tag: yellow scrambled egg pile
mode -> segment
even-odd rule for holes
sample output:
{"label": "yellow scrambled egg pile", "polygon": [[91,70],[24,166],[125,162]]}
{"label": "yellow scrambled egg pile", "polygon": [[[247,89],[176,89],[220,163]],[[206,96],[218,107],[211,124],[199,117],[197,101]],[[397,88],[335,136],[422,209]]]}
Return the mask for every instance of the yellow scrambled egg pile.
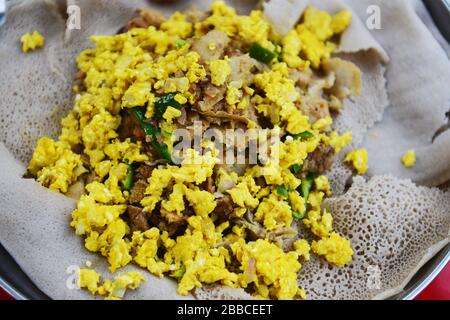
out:
{"label": "yellow scrambled egg pile", "polygon": [[[294,29],[289,32],[282,42],[283,47],[282,54],[284,60],[291,68],[306,67],[310,64],[315,68],[319,67],[322,60],[330,57],[331,53],[336,49],[336,44],[328,40],[337,34],[341,34],[351,23],[352,16],[350,11],[342,11],[333,16],[325,12],[313,7],[309,7],[304,11],[303,22]],[[306,61],[300,57],[301,52],[305,55]]]}
{"label": "yellow scrambled egg pile", "polygon": [[21,37],[22,49],[23,52],[26,53],[29,51],[33,51],[37,49],[42,47],[44,44],[45,39],[44,38],[39,32],[35,31],[32,34],[28,33],[25,34]]}
{"label": "yellow scrambled egg pile", "polygon": [[[312,7],[308,8],[301,23],[276,45],[272,42],[270,25],[264,20],[262,12],[257,10],[242,17],[220,0],[211,6],[211,15],[201,22],[191,23],[183,13],[175,13],[158,28],[153,27],[132,29],[125,33],[109,36],[91,36],[95,47],[82,52],[77,59],[79,70],[85,74],[84,89],[77,94],[73,110],[61,121],[62,132],[56,141],[46,137],[39,139],[28,169],[42,185],[63,193],[86,171],[96,174],[96,179],[87,185],[73,212],[71,225],[78,235],[84,236],[86,249],[105,256],[112,272],[133,262],[159,277],[169,276],[178,280],[178,294],[185,295],[204,284],[217,283],[235,288],[251,288],[257,297],[279,299],[305,298],[305,291],[298,286],[297,272],[310,257],[310,250],[340,268],[350,261],[353,253],[349,241],[333,231],[333,217],[321,208],[322,199],[332,193],[326,176],[317,176],[306,202],[298,190],[304,180],[292,173],[292,166],[302,166],[306,158],[321,142],[331,146],[338,152],[351,141],[351,131],[341,135],[330,131],[332,117],[321,118],[313,124],[294,104],[301,96],[289,74],[289,68],[307,69],[310,65],[315,68],[332,53],[336,45],[329,40],[335,35],[343,32],[351,21],[351,13],[345,10],[333,16]],[[167,231],[154,227],[146,231],[132,231],[122,216],[126,210],[129,192],[121,190],[120,183],[126,178],[128,165],[148,160],[142,144],[128,139],[120,141],[117,130],[121,122],[120,109],[147,105],[145,117],[150,118],[155,114],[156,91],[166,93],[177,92],[175,100],[182,104],[195,102],[197,96],[189,87],[209,77],[215,86],[227,85],[226,102],[232,106],[245,109],[244,94],[254,101],[257,111],[271,119],[274,131],[284,129],[290,136],[308,131],[312,136],[307,139],[287,139],[278,146],[280,165],[270,162],[249,167],[243,175],[223,172],[216,182],[220,189],[221,181],[232,180],[234,186],[226,191],[238,207],[236,216],[243,216],[249,207],[255,210],[255,220],[269,231],[293,226],[293,213],[308,210],[303,221],[315,237],[311,244],[303,239],[296,240],[288,252],[268,239],[245,242],[245,226],[231,225],[228,220],[216,226],[210,215],[217,205],[216,196],[200,187],[212,174],[217,160],[212,152],[201,155],[191,150],[187,156],[200,159],[200,165],[185,160],[180,166],[164,165],[152,170],[141,206],[149,214],[158,206],[188,220],[184,234],[171,238]],[[202,36],[212,27],[246,43],[256,43],[280,52],[282,61],[275,61],[263,72],[257,74],[252,89],[238,81],[228,81],[231,68],[227,57],[202,64],[198,53],[190,50],[188,39]],[[82,270],[80,276],[81,285],[93,293],[117,298],[124,289],[137,287],[143,276],[136,273],[125,274],[100,285],[99,275],[94,270]],[[174,130],[173,120],[182,115],[178,109],[170,107],[164,113],[161,126],[166,131]],[[191,206],[196,214],[189,216],[184,214],[186,204]],[[266,187],[259,187],[255,179],[265,179]],[[232,258],[238,261],[238,268],[230,268]],[[350,157],[354,163],[360,163],[359,154]],[[171,194],[163,196],[170,185]],[[280,185],[286,190],[285,194],[279,192]],[[216,45],[210,42],[209,47],[213,51]],[[80,150],[84,157],[72,150]]]}
{"label": "yellow scrambled egg pile", "polygon": [[145,278],[138,272],[130,272],[122,273],[114,278],[114,281],[109,280],[105,280],[101,285],[100,282],[101,275],[94,270],[90,269],[80,269],[79,271],[78,286],[81,288],[85,288],[93,294],[106,295],[108,296],[104,299],[111,300],[117,300],[122,298],[125,293],[126,289],[136,289]]}
{"label": "yellow scrambled egg pile", "polygon": [[56,142],[47,137],[42,137],[38,142],[34,151],[32,159],[29,164],[28,170],[32,174],[37,176],[37,180],[43,185],[53,190],[65,193],[70,185],[75,182],[80,175],[87,171],[83,166],[81,156],[73,152],[69,144],[62,141],[58,141]]}

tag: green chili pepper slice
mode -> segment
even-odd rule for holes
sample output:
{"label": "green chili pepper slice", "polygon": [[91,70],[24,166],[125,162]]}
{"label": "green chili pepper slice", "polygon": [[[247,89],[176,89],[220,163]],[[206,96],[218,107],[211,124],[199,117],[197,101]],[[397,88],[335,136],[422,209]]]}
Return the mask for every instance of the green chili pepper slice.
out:
{"label": "green chili pepper slice", "polygon": [[149,121],[149,119],[145,118],[145,107],[136,107],[131,109],[130,108],[131,113],[135,116],[144,132],[147,136],[151,136],[152,141],[151,142],[152,145],[161,156],[168,161],[172,161],[171,155],[168,148],[165,144],[161,144],[157,141],[157,137],[159,133],[159,129],[152,125]]}
{"label": "green chili pepper slice", "polygon": [[132,114],[138,121],[145,134],[151,136],[155,136],[158,131],[158,129],[149,122],[150,120],[145,117],[145,113],[146,111],[144,107],[137,107],[130,109],[130,110]]}
{"label": "green chili pepper slice", "polygon": [[131,164],[128,165],[127,175],[122,183],[121,190],[124,191],[130,191],[132,188],[134,184],[135,170],[135,165]]}
{"label": "green chili pepper slice", "polygon": [[269,63],[274,60],[277,56],[277,54],[269,49],[265,48],[260,45],[256,43],[252,44],[249,50],[249,56],[261,62],[265,63]]}
{"label": "green chili pepper slice", "polygon": [[301,194],[304,199],[305,203],[305,208],[304,212],[294,212],[293,215],[294,219],[299,220],[304,219],[306,215],[307,207],[307,203],[310,192],[314,183],[314,174],[310,173],[303,179],[301,184],[300,189]]}
{"label": "green chili pepper slice", "polygon": [[308,131],[303,131],[305,132],[302,132],[298,134],[293,135],[293,138],[296,139],[310,139],[314,137],[314,134]]}
{"label": "green chili pepper slice", "polygon": [[305,211],[301,213],[299,212],[293,212],[292,215],[294,219],[298,221],[299,220],[300,220],[304,219],[306,215],[306,211]]}
{"label": "green chili pepper slice", "polygon": [[152,145],[163,158],[171,162],[172,162],[172,158],[167,146],[168,145],[158,143],[156,140],[156,137],[153,137],[153,139],[151,143]]}
{"label": "green chili pepper slice", "polygon": [[291,166],[290,169],[292,173],[297,174],[301,172],[302,168],[303,167],[299,164],[295,164]]}
{"label": "green chili pepper slice", "polygon": [[314,176],[313,174],[309,174],[302,180],[301,187],[301,192],[302,196],[305,200],[306,201],[308,197],[314,182]]}
{"label": "green chili pepper slice", "polygon": [[182,48],[186,43],[186,41],[181,39],[177,39],[176,41],[175,39],[175,44],[177,48]]}
{"label": "green chili pepper slice", "polygon": [[170,275],[172,277],[179,281],[181,280],[184,275],[186,271],[186,268],[184,264],[182,264],[180,268],[177,270],[172,272]]}
{"label": "green chili pepper slice", "polygon": [[277,186],[276,189],[278,194],[286,198],[288,197],[288,190],[283,186]]}

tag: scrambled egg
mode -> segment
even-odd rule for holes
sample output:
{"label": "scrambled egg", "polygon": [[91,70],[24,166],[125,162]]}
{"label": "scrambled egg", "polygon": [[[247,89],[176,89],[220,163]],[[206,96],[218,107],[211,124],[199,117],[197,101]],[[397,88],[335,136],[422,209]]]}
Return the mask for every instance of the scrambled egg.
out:
{"label": "scrambled egg", "polygon": [[336,131],[332,131],[330,135],[322,135],[321,137],[323,142],[324,142],[333,147],[337,153],[341,152],[344,147],[349,144],[352,140],[352,132],[346,132],[342,135],[339,135]]}
{"label": "scrambled egg", "polygon": [[319,210],[312,210],[308,212],[307,217],[304,221],[304,224],[311,229],[312,233],[321,238],[328,236],[332,229],[332,225],[333,219],[331,214],[326,212],[321,213]]}
{"label": "scrambled egg", "polygon": [[66,142],[58,141],[56,142],[46,136],[38,140],[37,144],[28,167],[29,172],[36,175],[38,182],[52,190],[59,191],[63,193],[67,192],[69,186],[75,182],[80,175],[87,171],[84,167],[80,155],[74,153]]}
{"label": "scrambled egg", "polygon": [[293,80],[287,77],[288,71],[286,63],[282,62],[273,66],[272,70],[264,73],[257,74],[255,77],[255,83],[259,88],[265,92],[267,99],[280,108],[279,116],[282,120],[287,122],[287,131],[292,134],[297,134],[303,132],[308,126],[308,117],[302,114],[301,111],[296,108],[294,103],[300,96],[299,92],[295,89],[295,85]]}
{"label": "scrambled egg", "polygon": [[354,150],[349,152],[346,156],[344,160],[345,162],[350,163],[360,176],[366,173],[368,169],[368,151],[364,149],[357,149],[359,150]]}
{"label": "scrambled egg", "polygon": [[[136,82],[129,87],[124,94],[122,100],[122,107],[130,108],[144,105],[149,102],[153,106],[155,98],[151,92],[152,86],[150,82]],[[153,115],[151,114],[148,116],[150,117]]]}
{"label": "scrambled egg", "polygon": [[283,200],[278,194],[272,193],[261,202],[256,211],[255,216],[256,220],[261,222],[267,230],[272,230],[276,228],[285,227],[290,227],[293,221],[291,208],[287,201]]}
{"label": "scrambled egg", "polygon": [[229,190],[225,191],[230,194],[233,201],[235,203],[241,207],[244,208],[248,207],[252,208],[256,208],[259,203],[258,199],[255,197],[257,193],[260,189],[260,187],[256,185],[254,179],[250,176],[245,176],[240,183],[235,186]]}
{"label": "scrambled egg", "polygon": [[166,31],[166,34],[173,36],[177,36],[183,39],[189,36],[193,32],[193,27],[192,23],[188,22],[185,15],[179,12],[176,12],[166,21],[161,24],[161,30]]}
{"label": "scrambled egg", "polygon": [[294,248],[296,253],[306,261],[309,261],[310,259],[310,252],[311,248],[307,240],[303,239],[300,239],[294,242]]}
{"label": "scrambled egg", "polygon": [[32,34],[28,33],[25,34],[21,37],[22,49],[23,52],[26,53],[29,51],[33,51],[39,48],[43,47],[45,39],[44,38],[39,32],[35,31]]}
{"label": "scrambled egg", "polygon": [[227,87],[226,102],[230,105],[234,106],[239,102],[242,97],[243,93],[241,89],[242,87],[242,81],[232,81]]}
{"label": "scrambled egg", "polygon": [[241,239],[231,245],[233,253],[241,264],[241,270],[243,271],[240,275],[238,280],[241,286],[245,288],[251,283],[255,284],[257,296],[264,298],[291,299],[296,296],[301,298],[303,294],[302,289],[297,287],[297,273],[300,269],[302,265],[298,262],[299,254],[295,251],[286,253],[280,248],[274,244],[261,239],[254,242],[246,243]]}
{"label": "scrambled egg", "polygon": [[231,73],[231,67],[228,61],[226,60],[212,60],[214,61],[210,61],[209,68],[210,66],[211,76],[211,83],[217,86],[220,86],[224,84]]}
{"label": "scrambled egg", "polygon": [[125,293],[126,289],[134,289],[138,288],[141,282],[146,280],[141,273],[137,272],[130,272],[122,273],[115,277],[113,281],[109,280],[105,280],[102,285],[100,282],[101,275],[94,270],[90,269],[80,269],[79,272],[78,284],[79,288],[85,288],[93,294],[106,295],[108,296],[104,299],[111,300],[117,300],[123,298]]}
{"label": "scrambled egg", "polygon": [[169,122],[170,123],[172,123],[174,119],[175,119],[181,116],[181,111],[175,108],[169,106],[165,112],[163,116],[163,118]]}
{"label": "scrambled egg", "polygon": [[234,9],[228,6],[222,1],[215,1],[211,6],[211,15],[203,21],[196,23],[195,26],[196,36],[201,35],[212,26],[217,30],[219,30],[230,36],[239,35],[245,42],[252,43],[266,44],[268,41],[270,30],[270,24],[265,19],[262,11],[255,10],[251,12],[249,16],[239,16]]}
{"label": "scrambled egg", "polygon": [[[330,131],[332,117],[323,117],[313,124],[297,105],[303,94],[290,75],[293,69],[304,71],[311,67],[319,68],[322,60],[328,58],[337,46],[332,40],[346,29],[351,21],[351,12],[345,11],[332,15],[311,7],[305,11],[303,22],[276,44],[269,24],[261,11],[255,10],[247,16],[239,15],[222,1],[215,1],[211,7],[211,14],[201,21],[193,22],[189,16],[178,12],[162,23],[160,27],[137,28],[112,36],[91,36],[95,47],[82,52],[77,59],[78,69],[85,75],[83,91],[78,88],[73,110],[61,121],[62,131],[57,141],[44,137],[39,139],[28,169],[43,186],[64,193],[85,171],[94,174],[96,178],[87,184],[73,212],[71,225],[77,234],[84,236],[85,248],[106,257],[111,273],[132,262],[159,277],[170,276],[178,281],[178,294],[185,295],[204,284],[218,283],[234,288],[253,288],[255,296],[266,299],[280,299],[305,298],[305,291],[297,285],[297,274],[301,267],[300,261],[309,261],[311,252],[322,256],[333,265],[344,266],[349,262],[353,253],[349,241],[333,231],[333,216],[321,208],[323,197],[332,195],[329,182],[325,176],[314,177],[309,195],[305,196],[298,191],[307,177],[294,173],[292,168],[302,166],[310,153],[314,152],[320,144],[327,144],[339,152],[353,139],[350,131],[342,135]],[[144,150],[144,142],[119,138],[118,130],[121,123],[120,110],[143,106],[147,120],[153,120],[157,110],[157,102],[161,94],[175,94],[174,100],[187,108],[199,99],[196,89],[206,80],[225,90],[225,102],[231,110],[247,111],[250,104],[273,124],[272,134],[287,133],[289,138],[270,149],[270,153],[279,154],[279,165],[271,161],[247,168],[243,174],[221,170],[215,173],[216,194],[203,190],[203,184],[213,177],[218,160],[213,151],[201,154],[189,148],[181,165],[164,164],[153,169],[140,204],[147,216],[169,212],[186,221],[186,230],[180,235],[171,237],[166,230],[155,227],[143,232],[131,230],[125,218],[130,192],[122,188],[129,166],[151,160]],[[232,77],[233,71],[229,57],[203,62],[199,53],[191,50],[192,38],[204,36],[212,27],[245,44],[257,44],[274,52],[280,57],[259,70],[250,84]],[[304,224],[312,232],[314,239],[311,244],[303,239],[295,239],[292,250],[286,252],[269,238],[246,242],[247,228],[230,220],[218,222],[212,213],[217,208],[219,196],[229,196],[234,205],[232,218],[242,218],[248,210],[254,210],[254,220],[267,232],[275,233],[293,226],[293,213],[305,213]],[[79,285],[94,294],[107,295],[108,299],[121,298],[127,288],[135,289],[144,279],[140,273],[125,273],[100,284],[100,275],[92,269],[81,269]],[[168,106],[162,115],[159,129],[163,132],[173,132],[176,120],[183,114],[176,106]],[[42,46],[43,38],[36,33],[22,37],[24,52]],[[364,154],[354,153],[351,159],[357,170],[364,170]],[[207,48],[213,52],[219,48],[219,43],[209,42]],[[312,136],[308,139],[292,138],[306,132]],[[162,138],[171,152],[170,136]],[[232,259],[237,259],[238,268],[231,268]],[[188,215],[186,206],[193,208]]]}
{"label": "scrambled egg", "polygon": [[323,237],[321,240],[312,242],[311,247],[312,251],[319,255],[323,255],[327,261],[339,267],[343,267],[350,262],[353,254],[353,250],[352,250],[350,245],[350,241],[344,238],[337,233],[333,232],[327,237]]}
{"label": "scrambled egg", "polygon": [[[145,196],[141,203],[145,212],[152,212],[156,205],[161,199],[162,192],[169,184],[172,181],[183,183],[189,183],[200,184],[207,180],[206,179],[212,175],[214,166],[218,161],[218,159],[213,157],[210,151],[204,156],[200,156],[194,150],[190,149],[190,153],[188,155],[183,161],[180,167],[172,166],[168,166],[163,169],[156,169],[152,171],[152,175],[148,179],[148,186],[145,191]],[[198,201],[195,191],[184,189],[188,192],[187,196],[191,199],[191,205],[198,208],[202,212],[206,207],[202,207],[202,203]],[[214,207],[211,201],[206,208]]]}
{"label": "scrambled egg", "polygon": [[[350,25],[352,18],[351,11],[344,10],[332,16],[326,12],[313,7],[308,7],[304,13],[303,23],[298,25],[295,29],[290,31],[282,40],[283,48],[283,58],[291,68],[297,68],[304,69],[311,64],[314,68],[318,68],[322,60],[329,58],[332,52],[336,49],[336,45],[329,41],[330,38],[341,33]],[[299,56],[304,55],[307,61],[305,61]]]}
{"label": "scrambled egg", "polygon": [[331,196],[331,189],[328,178],[326,176],[322,175],[318,177],[314,180],[314,181],[316,188],[316,190],[321,191],[323,191],[327,196]]}
{"label": "scrambled egg", "polygon": [[415,151],[413,150],[409,150],[402,158],[402,162],[405,167],[408,168],[413,167],[416,163],[416,158]]}

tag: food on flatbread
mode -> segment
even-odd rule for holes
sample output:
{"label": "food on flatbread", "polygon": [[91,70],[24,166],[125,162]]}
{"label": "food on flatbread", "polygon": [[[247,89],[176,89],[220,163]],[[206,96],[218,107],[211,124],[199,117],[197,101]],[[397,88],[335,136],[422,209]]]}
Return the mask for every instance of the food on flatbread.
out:
{"label": "food on flatbread", "polygon": [[[27,171],[44,186],[64,194],[80,192],[71,224],[77,234],[85,238],[85,247],[106,257],[111,273],[132,262],[160,277],[168,276],[178,280],[178,293],[185,295],[204,284],[220,284],[234,288],[242,288],[257,297],[277,299],[305,298],[305,291],[297,285],[297,273],[310,256],[310,250],[336,266],[343,267],[352,259],[353,251],[349,240],[334,231],[332,214],[321,209],[322,200],[331,195],[329,181],[323,174],[332,167],[333,159],[352,139],[351,131],[341,134],[330,129],[335,112],[341,109],[343,99],[361,91],[360,70],[351,62],[331,57],[340,35],[351,22],[351,12],[343,11],[333,15],[312,7],[307,9],[300,24],[284,37],[274,34],[260,10],[252,11],[248,16],[238,15],[234,9],[217,0],[208,13],[193,11],[176,13],[166,20],[156,13],[140,10],[134,18],[114,36],[91,36],[96,47],[81,52],[77,60],[79,70],[74,108],[61,122],[62,130],[57,142],[45,136],[38,141]],[[213,141],[203,138],[201,150],[189,148],[178,154],[175,132],[180,129],[194,133],[199,122],[203,125],[202,134],[210,127],[218,131],[256,129],[281,138],[279,144],[270,145],[266,139],[270,156],[278,154],[279,164],[271,158],[259,157],[254,164],[226,164],[220,161],[219,150],[229,147],[229,140]],[[98,281],[93,275],[85,286],[93,293]],[[311,233],[298,235],[296,224],[303,224]]]}
{"label": "food on flatbread", "polygon": [[26,53],[30,51],[33,51],[42,47],[43,47],[45,39],[44,38],[38,31],[34,31],[32,34],[28,33],[24,34],[21,38],[20,40],[22,44],[22,50],[25,54]]}
{"label": "food on flatbread", "polygon": [[349,164],[356,170],[359,175],[362,175],[366,173],[368,169],[368,165],[369,157],[367,150],[363,149],[356,149],[358,150],[353,150],[348,153],[345,158],[344,161]]}
{"label": "food on flatbread", "polygon": [[416,163],[416,159],[415,150],[411,149],[412,150],[408,150],[404,156],[402,157],[402,161],[403,165],[407,168],[409,168],[413,167]]}

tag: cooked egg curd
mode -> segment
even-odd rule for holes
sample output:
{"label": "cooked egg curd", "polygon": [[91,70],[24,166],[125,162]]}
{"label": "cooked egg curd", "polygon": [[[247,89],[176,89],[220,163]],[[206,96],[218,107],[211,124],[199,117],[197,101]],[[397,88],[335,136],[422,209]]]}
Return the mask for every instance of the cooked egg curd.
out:
{"label": "cooked egg curd", "polygon": [[368,151],[364,149],[359,149],[357,150],[353,150],[349,152],[346,156],[344,160],[345,162],[350,163],[360,176],[366,173],[368,169]]}
{"label": "cooked egg curd", "polygon": [[20,40],[22,44],[22,50],[25,54],[26,53],[30,51],[33,51],[42,47],[43,47],[45,39],[44,38],[39,32],[35,31],[32,34],[28,33],[24,34],[21,38]]}
{"label": "cooked egg curd", "polygon": [[407,168],[410,168],[414,166],[416,163],[416,159],[415,150],[410,150],[402,157],[402,161],[403,165]]}
{"label": "cooked egg curd", "polygon": [[107,295],[106,300],[116,300],[120,299],[124,296],[126,289],[135,289],[139,286],[141,282],[147,280],[138,272],[130,272],[122,273],[115,277],[113,281],[109,280],[105,280],[101,285],[100,282],[101,275],[93,269],[80,269],[78,276],[78,284],[79,288],[85,288],[91,292],[92,294]]}

